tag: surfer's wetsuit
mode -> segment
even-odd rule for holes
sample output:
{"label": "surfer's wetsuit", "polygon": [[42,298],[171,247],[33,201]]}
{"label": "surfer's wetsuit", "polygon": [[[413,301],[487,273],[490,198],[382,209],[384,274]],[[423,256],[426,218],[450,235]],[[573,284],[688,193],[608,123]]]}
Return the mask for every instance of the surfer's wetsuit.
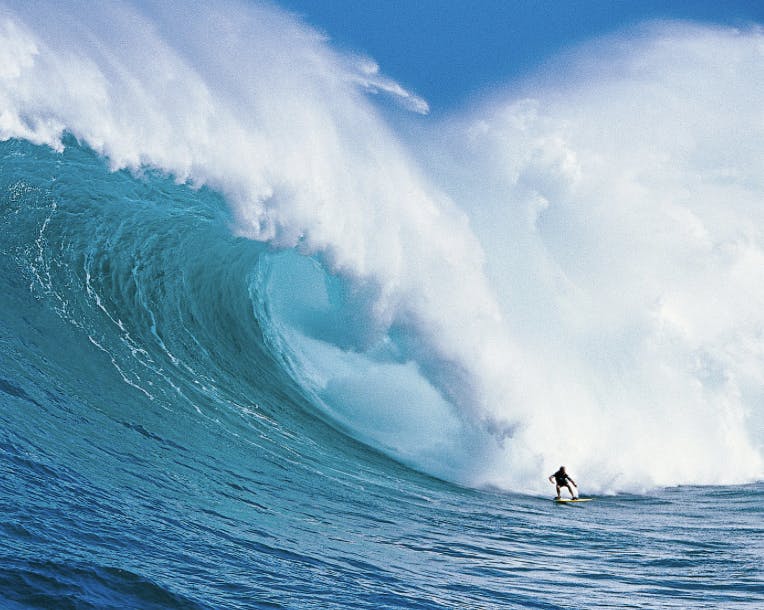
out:
{"label": "surfer's wetsuit", "polygon": [[568,489],[573,499],[577,499],[577,494],[575,494],[570,486],[571,482],[575,486],[576,484],[565,471],[564,467],[562,467],[549,477],[550,483],[553,478],[555,480],[557,491],[557,497],[559,500],[560,494],[560,489],[564,487]]}
{"label": "surfer's wetsuit", "polygon": [[558,471],[553,475],[557,485],[561,487],[566,485],[569,477],[565,472]]}

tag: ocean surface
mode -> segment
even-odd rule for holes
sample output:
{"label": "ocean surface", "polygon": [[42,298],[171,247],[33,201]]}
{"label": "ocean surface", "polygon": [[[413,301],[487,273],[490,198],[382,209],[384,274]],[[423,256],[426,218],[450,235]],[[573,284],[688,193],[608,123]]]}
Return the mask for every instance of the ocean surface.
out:
{"label": "ocean surface", "polygon": [[[270,6],[222,2],[213,9],[165,3],[84,3],[87,12],[45,2],[0,6],[0,609],[329,608],[763,608],[764,604],[764,378],[764,205],[764,164],[760,97],[748,95],[764,81],[761,30],[737,33],[679,25],[642,32],[631,49],[636,79],[595,76],[587,63],[584,86],[568,80],[563,93],[509,100],[429,128],[413,126],[406,112],[426,113],[426,103],[358,58],[336,52],[311,28]],[[557,506],[547,477],[563,462],[590,503]],[[707,88],[687,89],[700,73]],[[643,107],[633,113],[635,85]]]}

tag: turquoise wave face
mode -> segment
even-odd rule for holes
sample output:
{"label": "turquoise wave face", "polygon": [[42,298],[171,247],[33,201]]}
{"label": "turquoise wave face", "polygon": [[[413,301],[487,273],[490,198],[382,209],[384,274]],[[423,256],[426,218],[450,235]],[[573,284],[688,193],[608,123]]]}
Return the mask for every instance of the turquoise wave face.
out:
{"label": "turquoise wave face", "polygon": [[157,174],[111,173],[93,152],[69,140],[63,154],[16,140],[2,143],[2,205],[3,305],[8,373],[43,375],[41,385],[57,395],[78,397],[84,407],[111,419],[132,431],[145,429],[144,416],[161,425],[159,435],[167,441],[183,447],[185,435],[196,434],[194,421],[219,422],[226,435],[235,435],[241,426],[259,429],[275,417],[299,421],[308,405],[279,362],[267,348],[253,302],[253,276],[266,249],[261,244],[231,235],[228,214],[219,196],[205,189],[195,190]]}
{"label": "turquoise wave face", "polygon": [[[440,419],[452,418],[444,404],[438,413],[423,407],[445,403],[405,359],[405,338],[377,333],[369,339],[365,298],[337,277],[329,276],[318,261],[290,251],[278,251],[232,233],[229,209],[221,197],[209,189],[194,189],[155,172],[109,171],[104,160],[69,137],[62,153],[15,139],[2,143],[3,241],[7,335],[13,337],[35,337],[41,353],[29,352],[16,342],[11,361],[31,362],[59,385],[61,395],[79,396],[84,406],[112,418],[130,430],[146,430],[145,417],[161,428],[152,432],[180,447],[198,419],[219,423],[225,434],[269,436],[282,429],[287,436],[308,427],[309,447],[323,438],[332,447],[344,447],[359,439],[405,461],[411,448],[421,452],[420,438],[436,445],[443,442]],[[282,456],[297,449],[292,442],[277,443],[270,450]],[[326,383],[322,377],[339,376],[343,381]],[[433,461],[432,470],[441,473],[445,468]],[[411,408],[418,399],[420,412]]]}

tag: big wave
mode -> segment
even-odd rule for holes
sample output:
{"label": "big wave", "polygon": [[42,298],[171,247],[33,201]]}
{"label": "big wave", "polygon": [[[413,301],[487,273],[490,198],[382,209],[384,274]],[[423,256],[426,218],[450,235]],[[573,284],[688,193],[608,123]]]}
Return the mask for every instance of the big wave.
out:
{"label": "big wave", "polygon": [[368,97],[380,92],[410,110],[426,114],[427,103],[382,74],[369,59],[339,53],[303,22],[272,7],[228,2],[207,8],[161,3],[81,3],[7,3],[0,11],[0,140],[21,139],[62,152],[69,134],[107,160],[111,170],[158,171],[194,188],[207,188],[223,195],[230,209],[230,231],[273,249],[236,269],[252,285],[251,304],[269,345],[323,416],[351,435],[414,467],[459,483],[536,491],[544,488],[544,475],[565,462],[597,492],[687,483],[734,483],[762,477],[764,289],[763,115],[757,93],[764,83],[764,38],[760,29],[731,30],[683,24],[653,24],[597,42],[550,64],[543,74],[488,97],[470,109],[408,129],[408,120]]}

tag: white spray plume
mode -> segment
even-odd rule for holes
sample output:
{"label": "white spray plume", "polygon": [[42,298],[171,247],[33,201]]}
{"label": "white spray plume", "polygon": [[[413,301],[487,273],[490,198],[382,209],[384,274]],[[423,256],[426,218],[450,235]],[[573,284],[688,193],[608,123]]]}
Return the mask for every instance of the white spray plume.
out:
{"label": "white spray plume", "polygon": [[[546,393],[534,394],[534,413],[526,420],[520,437],[541,456],[549,470],[561,462],[575,463],[600,489],[749,480],[762,476],[761,446],[764,439],[764,110],[764,37],[759,27],[743,31],[661,22],[587,46],[521,89],[521,95],[501,95],[464,119],[455,120],[437,150],[450,149],[459,162],[448,170],[452,194],[470,208],[475,228],[488,255],[490,273],[511,332],[534,369],[546,372]],[[516,481],[509,463],[505,475],[491,474],[510,482]]]}

